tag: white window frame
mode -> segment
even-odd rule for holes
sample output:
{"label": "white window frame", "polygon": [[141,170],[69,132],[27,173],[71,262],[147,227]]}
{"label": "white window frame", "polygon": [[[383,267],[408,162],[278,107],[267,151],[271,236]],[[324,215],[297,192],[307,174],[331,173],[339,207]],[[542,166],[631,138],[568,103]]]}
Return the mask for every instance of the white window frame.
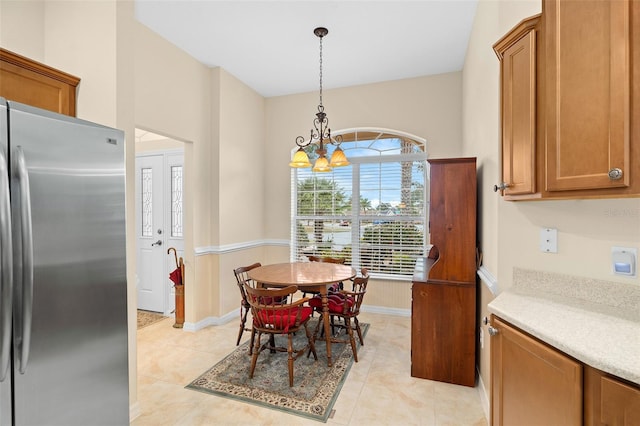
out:
{"label": "white window frame", "polygon": [[[347,129],[333,134],[337,135],[344,135],[361,132],[375,132],[400,138],[406,138],[410,139],[423,148],[423,152],[418,153],[371,156],[358,157],[349,155],[349,142],[344,142],[342,146],[351,164],[352,169],[352,213],[348,216],[351,223],[351,242],[353,267],[359,270],[360,266],[360,226],[352,226],[363,220],[369,220],[385,216],[362,214],[360,208],[360,173],[361,165],[405,161],[421,162],[423,166],[423,214],[419,216],[402,215],[396,214],[389,220],[402,222],[413,221],[422,221],[423,227],[422,256],[427,255],[429,236],[428,220],[429,202],[428,196],[429,176],[426,147],[426,141],[422,138],[402,132],[385,129]],[[306,261],[304,257],[298,256],[297,221],[302,218],[312,220],[313,215],[298,215],[297,208],[298,192],[298,169],[292,167],[291,172],[291,240],[290,261]],[[404,280],[411,279],[412,273],[399,274],[395,273],[391,274],[373,271],[372,276],[392,280]],[[327,221],[344,219],[344,215],[333,216],[329,215],[317,216]],[[316,173],[317,178],[332,174]],[[357,241],[356,245],[352,241]]]}

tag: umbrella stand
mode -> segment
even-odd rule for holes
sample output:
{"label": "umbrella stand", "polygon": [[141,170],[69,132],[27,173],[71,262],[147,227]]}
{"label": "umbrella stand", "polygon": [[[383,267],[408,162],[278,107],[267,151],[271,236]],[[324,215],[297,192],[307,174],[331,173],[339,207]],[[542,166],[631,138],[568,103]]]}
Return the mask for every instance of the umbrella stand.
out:
{"label": "umbrella stand", "polygon": [[176,269],[168,275],[170,279],[174,284],[175,294],[175,322],[173,326],[175,328],[182,328],[185,320],[184,315],[184,283],[185,281],[183,257],[177,258],[177,252],[175,248],[171,247],[167,250],[167,255],[172,251],[174,252],[174,256],[176,260]]}

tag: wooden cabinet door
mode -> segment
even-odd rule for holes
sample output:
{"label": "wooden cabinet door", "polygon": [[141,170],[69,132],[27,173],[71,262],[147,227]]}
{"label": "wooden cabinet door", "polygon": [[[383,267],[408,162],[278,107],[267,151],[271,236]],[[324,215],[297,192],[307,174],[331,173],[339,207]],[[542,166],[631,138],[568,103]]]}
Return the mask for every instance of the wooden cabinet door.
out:
{"label": "wooden cabinet door", "polygon": [[625,426],[640,425],[640,387],[629,384],[596,369],[589,367],[585,367],[584,376],[584,426]]}
{"label": "wooden cabinet door", "polygon": [[475,312],[476,308],[475,293],[475,284],[463,285],[427,282],[429,283],[413,283],[412,293],[411,376],[474,387],[476,378],[475,359]]}
{"label": "wooden cabinet door", "polygon": [[437,249],[439,253],[438,261],[432,267],[429,274],[429,280],[439,280],[466,283],[475,283],[476,277],[476,219],[477,175],[475,158],[458,158],[454,159],[430,159],[430,202],[429,207],[430,241]]}
{"label": "wooden cabinet door", "polygon": [[491,324],[498,331],[491,339],[491,424],[508,426],[549,425],[578,426],[582,424],[582,364],[548,346],[496,317],[492,316]]}
{"label": "wooden cabinet door", "polygon": [[[545,76],[545,101],[546,191],[553,191],[624,187],[629,186],[630,166],[630,75],[631,71],[630,48],[630,0],[600,1],[579,1],[545,0],[543,6],[546,69]],[[621,171],[621,178],[609,177],[617,170]]]}
{"label": "wooden cabinet door", "polygon": [[537,26],[541,15],[537,15],[522,22],[496,43],[494,49],[500,60],[501,72],[501,96],[502,182],[507,185],[503,192],[504,195],[534,194],[536,189],[536,51]]}
{"label": "wooden cabinet door", "polygon": [[640,390],[639,390],[617,380],[607,377],[603,377],[601,382],[602,390],[602,406],[601,419],[603,424],[613,426],[617,425],[622,426],[640,425]]}
{"label": "wooden cabinet door", "polygon": [[0,96],[10,100],[70,116],[76,116],[76,88],[81,79],[71,75],[0,48]]}

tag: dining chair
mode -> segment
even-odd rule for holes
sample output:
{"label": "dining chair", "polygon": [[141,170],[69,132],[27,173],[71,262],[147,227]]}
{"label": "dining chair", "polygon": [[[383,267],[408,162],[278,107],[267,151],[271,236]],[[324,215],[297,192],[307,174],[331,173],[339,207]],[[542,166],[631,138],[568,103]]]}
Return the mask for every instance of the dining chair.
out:
{"label": "dining chair", "polygon": [[246,327],[246,322],[248,313],[250,310],[250,306],[244,286],[248,285],[255,288],[255,282],[248,277],[248,271],[261,266],[261,263],[257,262],[248,266],[244,266],[234,269],[234,273],[241,296],[240,309],[240,326],[236,344],[237,347],[241,340],[244,331],[252,332],[250,345],[249,348],[249,354],[251,354],[254,340],[254,332],[250,329]]}
{"label": "dining chair", "polygon": [[339,264],[344,264],[346,259],[344,258],[333,257],[325,256],[318,256],[310,255],[306,257],[310,260],[308,261],[317,262],[323,262]]}
{"label": "dining chair", "polygon": [[[363,334],[359,322],[358,317],[368,283],[369,275],[367,268],[361,268],[361,275],[352,279],[353,285],[351,291],[343,290],[337,293],[328,296],[328,307],[332,320],[331,325],[333,334],[335,334],[334,328],[341,328],[345,329],[347,334],[345,339],[338,339],[335,335],[331,338],[333,343],[350,343],[355,361],[358,362],[354,330],[357,334],[361,345],[364,345]],[[310,300],[309,305],[319,312],[322,312],[322,302],[320,296],[315,296]],[[321,327],[319,322],[314,332],[314,340],[320,331]],[[343,323],[335,323],[332,319],[335,317],[342,319]]]}
{"label": "dining chair", "polygon": [[[338,264],[345,264],[346,259],[344,258],[333,257],[325,256],[317,256],[309,255],[307,257],[310,262],[322,262]],[[335,293],[343,288],[343,282],[339,282],[332,285],[328,290],[329,293]],[[312,291],[303,291],[303,297],[306,297],[307,293],[314,294],[318,294],[318,292]]]}
{"label": "dining chair", "polygon": [[[253,350],[249,377],[253,378],[258,356],[263,350],[268,349],[272,352],[288,352],[288,362],[289,386],[292,387],[294,382],[294,362],[306,352],[313,353],[315,360],[318,359],[315,348],[313,336],[307,325],[313,308],[304,305],[310,299],[304,298],[293,301],[293,295],[299,289],[294,285],[279,289],[255,288],[245,283],[244,289],[249,303],[253,320],[253,330],[257,335]],[[306,331],[307,344],[302,348],[293,348],[293,335],[302,328]],[[288,343],[286,347],[276,347],[274,337],[278,335],[287,335]],[[270,337],[266,343],[261,344],[261,338],[264,333]],[[280,303],[272,303],[273,300],[280,300]]]}

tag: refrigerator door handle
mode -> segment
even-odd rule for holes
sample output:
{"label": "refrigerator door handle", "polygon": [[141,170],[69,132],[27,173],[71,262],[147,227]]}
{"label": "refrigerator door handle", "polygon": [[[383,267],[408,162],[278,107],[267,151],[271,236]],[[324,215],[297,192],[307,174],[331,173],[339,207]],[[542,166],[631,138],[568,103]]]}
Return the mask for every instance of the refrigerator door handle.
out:
{"label": "refrigerator door handle", "polygon": [[21,272],[22,279],[18,289],[22,293],[20,298],[22,303],[17,306],[17,314],[21,327],[18,327],[16,339],[18,348],[18,369],[21,374],[25,373],[29,356],[30,346],[32,313],[33,293],[33,241],[29,177],[23,151],[21,146],[17,146],[14,151],[13,160],[13,171],[18,184],[19,194],[18,198],[20,225],[19,230],[20,234],[19,238],[21,243],[21,253],[15,253],[21,257]]}
{"label": "refrigerator door handle", "polygon": [[12,315],[11,308],[13,296],[13,266],[10,199],[9,178],[8,169],[6,159],[2,151],[0,151],[0,266],[0,295],[1,299],[0,314],[0,382],[4,381],[6,377],[10,363],[11,347],[11,333]]}

